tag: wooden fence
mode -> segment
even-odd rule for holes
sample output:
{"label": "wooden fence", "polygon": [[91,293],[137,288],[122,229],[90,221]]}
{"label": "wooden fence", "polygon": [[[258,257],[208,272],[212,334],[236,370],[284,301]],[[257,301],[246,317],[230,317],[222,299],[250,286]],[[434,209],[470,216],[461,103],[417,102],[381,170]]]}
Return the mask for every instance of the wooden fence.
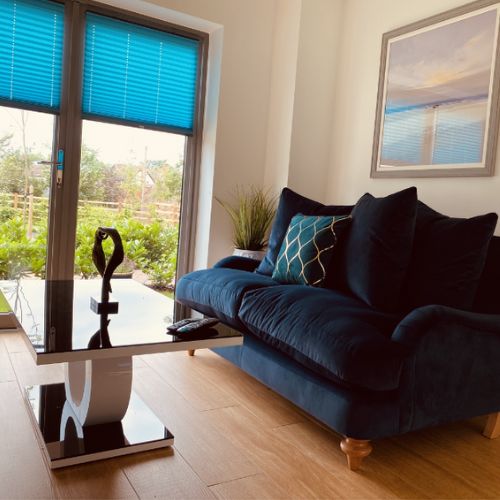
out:
{"label": "wooden fence", "polygon": [[[132,218],[142,222],[148,223],[155,219],[159,219],[169,223],[176,224],[179,222],[180,210],[180,206],[178,202],[158,203],[160,202],[144,204],[141,209],[135,204],[115,202],[106,202],[91,200],[79,200],[79,208],[85,208],[89,207],[100,208],[117,215],[127,210]],[[48,209],[48,198],[34,196],[32,187],[30,186],[29,194],[25,196],[15,193],[0,193],[0,208],[10,208],[15,210],[27,218],[28,224],[28,236],[31,237],[33,222],[47,217]]]}

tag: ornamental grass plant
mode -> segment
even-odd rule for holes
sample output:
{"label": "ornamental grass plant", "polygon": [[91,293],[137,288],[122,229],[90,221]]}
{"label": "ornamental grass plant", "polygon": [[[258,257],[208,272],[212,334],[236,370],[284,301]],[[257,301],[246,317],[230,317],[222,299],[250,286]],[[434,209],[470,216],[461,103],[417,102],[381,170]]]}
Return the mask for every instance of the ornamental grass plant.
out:
{"label": "ornamental grass plant", "polygon": [[252,186],[245,188],[237,186],[231,202],[223,201],[216,197],[216,201],[222,206],[229,215],[231,219],[233,227],[233,234],[232,241],[236,249],[260,251],[266,247],[268,232],[275,215],[277,198],[271,194],[269,190],[264,189]]}

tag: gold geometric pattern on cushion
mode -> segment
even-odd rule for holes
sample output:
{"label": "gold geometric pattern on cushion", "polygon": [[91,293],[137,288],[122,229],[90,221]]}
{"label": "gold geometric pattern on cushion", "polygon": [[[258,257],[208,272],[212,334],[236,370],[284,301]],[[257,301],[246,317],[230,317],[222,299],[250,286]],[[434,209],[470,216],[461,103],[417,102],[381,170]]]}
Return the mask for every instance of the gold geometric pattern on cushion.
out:
{"label": "gold geometric pattern on cushion", "polygon": [[341,221],[346,221],[351,216],[307,216],[299,214],[292,218],[280,250],[272,277],[277,281],[284,283],[292,283],[316,286],[321,286],[326,279],[327,268],[332,256],[333,250],[337,242],[337,237],[334,226]]}

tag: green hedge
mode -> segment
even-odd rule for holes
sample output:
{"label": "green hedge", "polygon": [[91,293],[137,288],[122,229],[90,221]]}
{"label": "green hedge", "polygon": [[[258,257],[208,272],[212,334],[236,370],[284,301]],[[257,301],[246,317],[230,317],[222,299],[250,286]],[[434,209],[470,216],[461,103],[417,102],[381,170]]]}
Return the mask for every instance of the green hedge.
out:
{"label": "green hedge", "polygon": [[[127,211],[117,214],[103,208],[86,207],[80,209],[77,226],[75,258],[75,273],[85,279],[99,276],[92,260],[92,250],[95,232],[98,226],[113,226],[118,229],[123,241],[126,258],[124,270],[139,269],[147,274],[153,285],[159,288],[165,288],[172,284],[175,277],[178,239],[178,226],[164,223],[159,218],[147,223],[134,220]],[[42,218],[34,225],[33,238],[28,240],[26,233],[26,226],[21,217],[8,209],[1,209],[0,214],[0,279],[12,279],[23,273],[30,273],[43,278],[45,274],[45,264],[47,233],[46,221]],[[112,249],[112,242],[105,239],[103,247],[108,255]]]}

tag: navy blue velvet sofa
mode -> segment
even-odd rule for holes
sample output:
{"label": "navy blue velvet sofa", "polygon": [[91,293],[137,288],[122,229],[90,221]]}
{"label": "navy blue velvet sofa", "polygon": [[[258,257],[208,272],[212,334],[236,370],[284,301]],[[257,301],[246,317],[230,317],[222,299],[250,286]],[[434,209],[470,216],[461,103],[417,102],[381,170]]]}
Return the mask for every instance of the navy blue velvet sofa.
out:
{"label": "navy blue velvet sofa", "polygon": [[244,334],[243,346],[216,349],[218,353],[343,436],[341,447],[346,454],[350,468],[356,470],[372,449],[369,441],[476,416],[490,414],[489,435],[493,438],[496,414],[500,409],[500,237],[492,237],[486,250],[479,280],[475,287],[473,305],[466,310],[439,304],[427,304],[419,307],[387,311],[371,306],[347,289],[319,288],[302,285],[285,285],[275,282],[270,275],[254,272],[260,262],[242,257],[227,257],[210,269],[192,272],[179,279],[175,297],[179,302],[203,314],[215,317]]}

